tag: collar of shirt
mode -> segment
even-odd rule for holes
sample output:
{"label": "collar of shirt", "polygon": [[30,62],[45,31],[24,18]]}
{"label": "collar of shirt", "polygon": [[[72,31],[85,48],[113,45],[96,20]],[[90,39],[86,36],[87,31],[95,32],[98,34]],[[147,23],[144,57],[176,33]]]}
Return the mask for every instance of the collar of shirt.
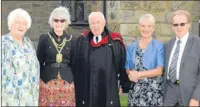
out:
{"label": "collar of shirt", "polygon": [[[14,42],[16,42],[16,39],[15,41],[11,34],[9,31],[8,35],[9,39]],[[25,41],[24,40],[24,36],[22,36],[22,40],[23,44]]]}
{"label": "collar of shirt", "polygon": [[[96,35],[98,36],[93,36],[93,40],[96,44],[102,40],[102,36],[100,35]],[[98,37],[98,41],[96,41],[96,37]]]}
{"label": "collar of shirt", "polygon": [[[61,43],[63,40],[65,38],[69,36],[67,34],[64,30],[62,36],[58,36],[55,32],[54,29],[51,29],[50,32],[51,36],[54,38],[57,43]],[[60,38],[60,41],[58,41],[58,38]],[[67,39],[68,39],[69,38],[67,38]]]}
{"label": "collar of shirt", "polygon": [[[184,44],[186,43],[189,36],[189,32],[187,33],[180,39],[181,43],[185,43]],[[176,40],[175,42],[176,44],[179,39],[176,35]]]}
{"label": "collar of shirt", "polygon": [[[187,33],[179,40],[181,41],[180,46],[180,48],[179,55],[177,63],[177,68],[175,69],[177,69],[176,73],[177,71],[176,78],[178,81],[179,79],[179,74],[180,70],[178,69],[180,69],[180,65],[182,57],[186,43],[189,36],[189,33]],[[172,62],[171,61],[173,57],[175,51],[176,45],[177,47],[177,42],[179,39],[176,35],[176,40],[173,47],[170,55],[168,67],[168,71],[167,71],[169,74],[169,69],[170,65]],[[169,78],[169,76],[167,75],[168,80]]]}

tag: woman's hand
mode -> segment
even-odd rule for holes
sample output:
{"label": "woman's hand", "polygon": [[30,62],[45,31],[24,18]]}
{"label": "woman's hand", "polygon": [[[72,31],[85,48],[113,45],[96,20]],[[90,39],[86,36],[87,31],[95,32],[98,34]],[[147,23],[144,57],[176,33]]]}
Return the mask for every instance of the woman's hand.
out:
{"label": "woman's hand", "polygon": [[139,72],[138,72],[134,70],[132,71],[130,71],[128,76],[130,81],[137,82],[138,82],[139,78],[140,80],[139,76]]}

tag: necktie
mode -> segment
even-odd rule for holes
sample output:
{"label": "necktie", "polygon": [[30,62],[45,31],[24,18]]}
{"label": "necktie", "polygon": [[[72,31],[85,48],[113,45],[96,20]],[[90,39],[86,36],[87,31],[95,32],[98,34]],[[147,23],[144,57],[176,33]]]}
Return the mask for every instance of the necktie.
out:
{"label": "necktie", "polygon": [[96,43],[98,43],[98,39],[99,39],[97,35],[96,37],[95,40],[96,38]]}
{"label": "necktie", "polygon": [[169,70],[168,77],[169,75],[169,80],[173,83],[175,83],[176,79],[177,69],[176,70],[177,66],[177,63],[179,54],[180,46],[181,41],[179,39],[177,42],[177,45],[172,59]]}

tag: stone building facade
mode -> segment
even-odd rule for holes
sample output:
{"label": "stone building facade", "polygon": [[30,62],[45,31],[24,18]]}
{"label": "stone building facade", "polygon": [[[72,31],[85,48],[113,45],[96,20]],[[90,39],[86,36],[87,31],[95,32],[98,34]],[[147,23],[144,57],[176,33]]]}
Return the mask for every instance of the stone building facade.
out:
{"label": "stone building facade", "polygon": [[[129,43],[136,38],[141,37],[138,28],[138,21],[142,14],[149,13],[153,14],[156,20],[156,28],[154,33],[154,37],[159,40],[163,42],[167,41],[174,36],[174,34],[171,28],[171,16],[173,11],[177,9],[184,9],[190,12],[192,16],[192,27],[191,32],[199,37],[199,31],[200,9],[200,1],[113,1],[115,0],[107,1],[97,1],[91,0],[93,1],[83,1],[84,5],[84,13],[86,18],[91,11],[105,11],[106,18],[108,27],[113,31],[120,32],[123,36],[126,43]],[[56,1],[7,1],[3,0],[1,8],[1,28],[1,35],[8,33],[7,21],[7,17],[10,11],[16,8],[22,8],[28,11],[32,18],[32,25],[26,34],[35,44],[37,47],[37,42],[41,34],[49,31],[48,19],[51,12],[54,8],[59,6],[62,4],[62,0]],[[77,37],[81,31],[88,28],[88,26],[70,26],[67,31]]]}

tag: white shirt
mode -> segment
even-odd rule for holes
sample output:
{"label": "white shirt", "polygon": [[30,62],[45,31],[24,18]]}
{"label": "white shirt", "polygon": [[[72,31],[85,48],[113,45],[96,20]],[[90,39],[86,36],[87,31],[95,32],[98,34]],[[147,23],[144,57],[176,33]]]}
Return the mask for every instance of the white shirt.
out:
{"label": "white shirt", "polygon": [[[180,65],[182,57],[185,47],[187,40],[189,36],[189,33],[186,33],[180,40],[181,41],[180,46],[179,54],[177,64],[176,73],[177,71],[176,75],[176,79],[179,80]],[[168,65],[167,77],[169,80],[168,72],[169,74],[169,69],[171,62],[172,59],[174,54],[175,49],[177,45],[177,41],[179,40],[178,37],[176,37],[176,41],[175,41],[174,45],[170,54],[170,57]]]}
{"label": "white shirt", "polygon": [[[93,40],[95,44],[96,44],[102,40],[102,36],[100,35],[96,35],[98,36],[93,36]],[[96,37],[98,37],[98,41],[96,41]]]}

